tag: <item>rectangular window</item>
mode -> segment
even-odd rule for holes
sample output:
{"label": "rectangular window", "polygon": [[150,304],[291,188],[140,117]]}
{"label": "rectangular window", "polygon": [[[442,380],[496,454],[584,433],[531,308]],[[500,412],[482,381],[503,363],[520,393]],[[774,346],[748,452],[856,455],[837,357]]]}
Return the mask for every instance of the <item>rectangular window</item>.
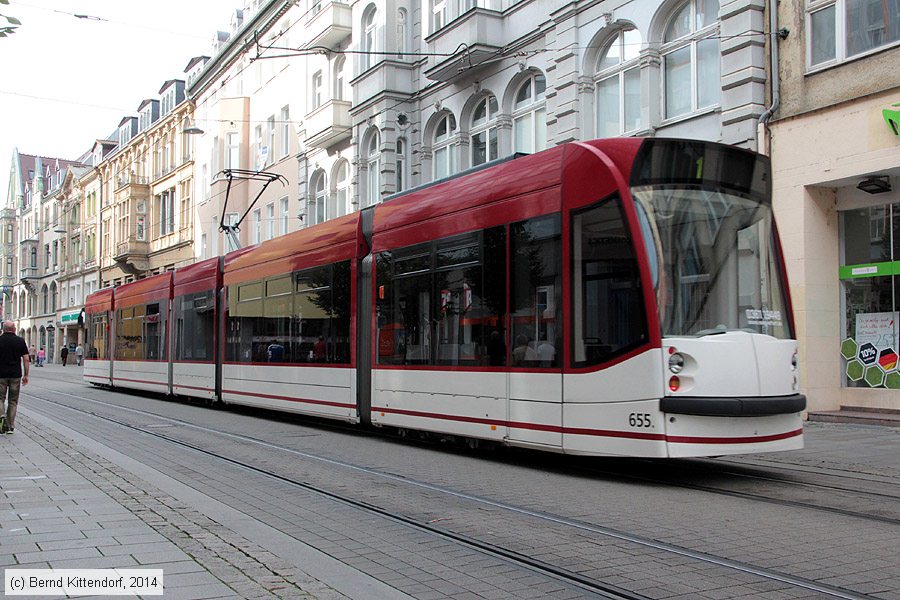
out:
{"label": "rectangular window", "polygon": [[646,341],[648,334],[637,263],[631,236],[626,225],[620,202],[617,198],[602,202],[572,216],[572,322],[573,334],[572,361],[574,368],[596,365]]}
{"label": "rectangular window", "polygon": [[252,242],[250,243],[256,244],[260,243],[261,239],[261,214],[259,208],[253,212],[252,217]]}
{"label": "rectangular window", "polygon": [[90,359],[109,360],[108,347],[108,312],[90,314],[88,318],[87,337],[86,344],[87,348],[86,353],[86,358]]}
{"label": "rectangular window", "polygon": [[288,233],[289,229],[289,201],[287,197],[280,199],[281,211],[281,234],[284,235]]}
{"label": "rectangular window", "polygon": [[215,297],[212,290],[178,297],[174,300],[175,312],[175,360],[212,362],[214,356],[215,322]]}
{"label": "rectangular window", "polygon": [[235,132],[226,133],[226,143],[227,147],[226,154],[225,168],[230,169],[235,169],[240,168],[240,155],[239,134]]}
{"label": "rectangular window", "polygon": [[274,203],[269,203],[266,208],[266,239],[273,239],[276,235],[275,230],[276,230],[275,207]]}
{"label": "rectangular window", "polygon": [[283,157],[287,156],[290,152],[291,135],[289,106],[284,106],[281,110],[280,116],[281,128],[281,151],[280,156]]}
{"label": "rectangular window", "polygon": [[350,263],[346,261],[278,276],[259,282],[229,286],[227,291],[226,338],[226,361],[237,362],[306,363],[348,364],[350,360],[349,324],[350,320]]}
{"label": "rectangular window", "polygon": [[515,223],[510,226],[510,306],[512,329],[511,366],[530,369],[539,368],[560,368],[561,362],[562,318],[561,312],[562,294],[562,270],[560,216],[556,214]]}
{"label": "rectangular window", "polygon": [[505,334],[506,289],[505,281],[506,232],[504,226],[380,253],[377,258],[376,299],[379,317],[377,345],[377,359],[380,364],[406,364],[464,366],[504,366],[507,360]]}
{"label": "rectangular window", "polygon": [[266,142],[266,153],[265,151],[266,160],[262,163],[265,165],[271,164],[274,160],[275,148],[275,137],[276,133],[275,120],[274,114],[267,119]]}

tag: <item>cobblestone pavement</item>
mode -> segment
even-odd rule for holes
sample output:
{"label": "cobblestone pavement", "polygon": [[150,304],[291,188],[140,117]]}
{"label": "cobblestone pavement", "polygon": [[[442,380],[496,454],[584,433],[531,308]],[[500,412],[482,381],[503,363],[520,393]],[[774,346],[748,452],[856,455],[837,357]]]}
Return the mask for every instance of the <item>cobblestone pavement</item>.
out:
{"label": "cobblestone pavement", "polygon": [[[177,450],[158,451],[151,438],[121,432],[103,437],[112,427],[85,424],[81,435],[60,425],[65,413],[32,412],[27,403],[15,442],[24,439],[46,453],[47,469],[69,469],[115,508],[155,537],[145,542],[170,544],[148,552],[177,553],[160,555],[153,564],[185,570],[184,586],[227,586],[218,596],[170,596],[180,597],[302,597],[402,598],[396,587],[417,598],[583,597],[554,583],[529,578],[504,565],[438,540],[409,542],[397,528],[385,530],[380,540],[360,540],[358,528],[375,529],[374,522],[358,525],[352,514],[293,490],[265,487],[256,477],[214,468],[212,462],[181,457]],[[465,492],[598,523],[743,560],[888,598],[900,598],[892,529],[837,517],[819,521],[815,515],[789,508],[772,509],[725,499],[714,506],[702,505],[702,493],[622,484],[611,479],[572,476],[535,465],[510,465],[483,455],[458,455],[360,436],[342,435],[290,423],[132,396],[98,394],[97,398],[148,410],[151,403],[163,414],[187,419],[199,409],[209,426],[279,441],[296,448]],[[748,465],[782,465],[854,474],[860,482],[900,482],[900,430],[884,427],[812,423],[807,426],[807,447],[802,451],[722,459]],[[620,544],[591,576],[659,598],[775,598],[814,597],[711,568],[679,575],[679,559],[642,556]],[[499,543],[516,540],[520,534],[506,527],[502,511],[450,505],[436,494],[423,493],[414,514],[474,536],[489,531]],[[577,569],[584,565],[585,553],[608,554],[615,544],[600,546],[587,539],[553,540],[537,525],[529,538],[533,556]],[[406,487],[331,471],[298,457],[296,466],[305,481],[328,476],[339,489],[370,494],[374,501],[411,496]],[[221,443],[264,462],[281,458],[234,440]],[[663,588],[647,567],[651,565],[670,574]],[[0,531],[0,564],[7,557],[9,544]],[[79,567],[92,558],[111,559],[96,545],[102,555],[70,559]],[[142,428],[170,427],[144,417]],[[0,527],[7,528],[5,505],[0,504]],[[306,544],[330,555],[329,563]],[[4,471],[0,468],[0,492],[5,491]],[[109,446],[129,455],[112,457]],[[0,461],[3,457],[7,439],[0,439]],[[84,395],[93,390],[83,387],[72,392]],[[125,550],[111,557],[135,557]],[[35,563],[58,567],[35,557]],[[162,483],[160,472],[173,479]],[[32,552],[51,551],[41,546]]]}

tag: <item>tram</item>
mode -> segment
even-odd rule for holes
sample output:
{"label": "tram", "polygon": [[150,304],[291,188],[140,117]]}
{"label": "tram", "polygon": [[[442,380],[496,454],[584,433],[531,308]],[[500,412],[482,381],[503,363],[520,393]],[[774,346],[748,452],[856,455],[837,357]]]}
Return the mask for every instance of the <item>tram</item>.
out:
{"label": "tram", "polygon": [[772,212],[769,160],[752,152],[710,142],[667,139],[621,138],[569,143],[535,154],[502,161],[399,194],[373,207],[181,269],[97,292],[87,299],[88,347],[84,377],[88,383],[259,407],[357,423],[571,454],[655,457],[693,457],[801,449],[804,396],[799,393],[797,355],[785,269]]}

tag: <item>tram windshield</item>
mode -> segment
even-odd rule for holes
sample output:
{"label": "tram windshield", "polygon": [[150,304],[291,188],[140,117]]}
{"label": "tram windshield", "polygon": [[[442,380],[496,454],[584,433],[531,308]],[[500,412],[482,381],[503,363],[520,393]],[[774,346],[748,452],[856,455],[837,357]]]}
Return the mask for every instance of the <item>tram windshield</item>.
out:
{"label": "tram windshield", "polygon": [[791,338],[791,324],[785,301],[780,257],[774,234],[771,201],[768,191],[769,164],[766,158],[742,150],[701,142],[653,140],[638,156],[632,178],[632,192],[649,258],[663,336],[702,336],[738,330],[762,333],[779,338]]}

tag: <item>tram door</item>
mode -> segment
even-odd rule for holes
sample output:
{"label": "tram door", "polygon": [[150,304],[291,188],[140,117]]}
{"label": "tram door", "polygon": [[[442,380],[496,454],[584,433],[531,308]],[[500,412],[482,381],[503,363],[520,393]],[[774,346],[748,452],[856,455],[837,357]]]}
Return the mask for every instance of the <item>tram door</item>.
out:
{"label": "tram door", "polygon": [[562,442],[562,313],[562,256],[560,214],[552,214],[521,221],[510,226],[510,264],[509,269],[510,343],[508,379],[509,403],[509,439],[541,447],[560,447]]}

